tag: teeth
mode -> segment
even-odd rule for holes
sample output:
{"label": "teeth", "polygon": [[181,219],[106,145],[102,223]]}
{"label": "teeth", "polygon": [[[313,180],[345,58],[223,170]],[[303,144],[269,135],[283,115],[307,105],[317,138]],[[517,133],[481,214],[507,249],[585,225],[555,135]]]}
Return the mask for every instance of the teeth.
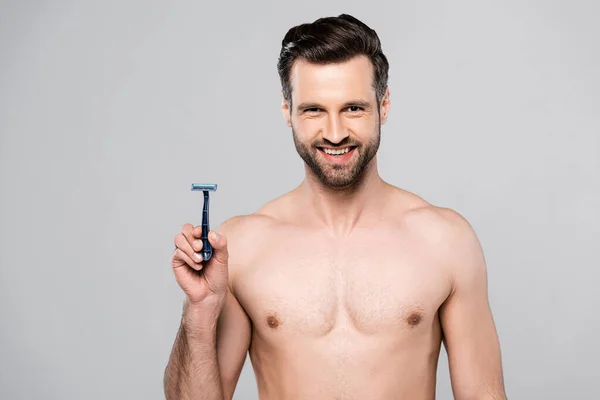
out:
{"label": "teeth", "polygon": [[341,155],[349,152],[350,150],[350,148],[348,146],[347,148],[336,150],[324,148],[323,151],[328,154],[333,155]]}

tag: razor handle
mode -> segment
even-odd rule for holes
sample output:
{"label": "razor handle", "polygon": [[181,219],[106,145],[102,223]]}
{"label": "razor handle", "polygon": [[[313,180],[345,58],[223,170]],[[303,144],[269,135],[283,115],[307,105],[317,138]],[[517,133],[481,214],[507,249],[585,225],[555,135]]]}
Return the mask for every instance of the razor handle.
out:
{"label": "razor handle", "polygon": [[213,253],[213,249],[208,239],[208,234],[210,230],[209,223],[209,191],[203,191],[204,196],[204,200],[202,220],[202,230],[201,239],[203,243],[202,251],[203,261],[207,261],[211,258]]}

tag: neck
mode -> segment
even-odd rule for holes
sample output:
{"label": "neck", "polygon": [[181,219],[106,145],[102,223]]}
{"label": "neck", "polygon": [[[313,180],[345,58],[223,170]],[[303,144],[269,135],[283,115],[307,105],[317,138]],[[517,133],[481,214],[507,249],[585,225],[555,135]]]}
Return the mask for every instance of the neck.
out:
{"label": "neck", "polygon": [[375,156],[364,170],[362,175],[356,183],[346,188],[332,188],[324,185],[318,177],[307,167],[306,178],[298,188],[299,202],[303,210],[302,214],[308,214],[310,219],[323,226],[334,235],[347,235],[363,220],[380,213],[389,185],[379,176]]}

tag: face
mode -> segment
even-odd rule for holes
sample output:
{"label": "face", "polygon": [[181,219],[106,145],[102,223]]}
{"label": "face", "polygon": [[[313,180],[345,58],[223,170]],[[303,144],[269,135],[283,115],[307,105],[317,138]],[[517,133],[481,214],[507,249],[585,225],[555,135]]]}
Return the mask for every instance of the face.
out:
{"label": "face", "polygon": [[354,185],[360,180],[369,164],[376,155],[380,141],[381,126],[386,120],[389,107],[389,90],[378,105],[373,84],[373,67],[368,58],[360,56],[340,64],[315,65],[302,60],[297,60],[292,67],[290,79],[293,88],[291,105],[284,100],[282,107],[284,117],[291,128],[296,149],[308,168],[324,185],[334,188],[346,188]]}

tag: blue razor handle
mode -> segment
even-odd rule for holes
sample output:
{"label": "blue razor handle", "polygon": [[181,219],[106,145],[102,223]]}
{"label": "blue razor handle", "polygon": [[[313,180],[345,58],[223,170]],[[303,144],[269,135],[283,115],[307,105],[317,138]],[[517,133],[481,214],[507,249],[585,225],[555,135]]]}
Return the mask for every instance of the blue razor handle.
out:
{"label": "blue razor handle", "polygon": [[192,191],[203,191],[204,197],[204,201],[202,217],[202,228],[201,239],[203,243],[202,253],[203,261],[208,261],[212,256],[213,252],[213,248],[208,239],[208,234],[210,230],[209,221],[209,191],[216,191],[218,185],[214,184],[192,184]]}
{"label": "blue razor handle", "polygon": [[202,233],[201,238],[203,242],[203,246],[202,251],[203,261],[207,261],[212,257],[213,249],[208,239],[208,234],[210,230],[209,223],[209,192],[204,190],[204,200],[202,222]]}

